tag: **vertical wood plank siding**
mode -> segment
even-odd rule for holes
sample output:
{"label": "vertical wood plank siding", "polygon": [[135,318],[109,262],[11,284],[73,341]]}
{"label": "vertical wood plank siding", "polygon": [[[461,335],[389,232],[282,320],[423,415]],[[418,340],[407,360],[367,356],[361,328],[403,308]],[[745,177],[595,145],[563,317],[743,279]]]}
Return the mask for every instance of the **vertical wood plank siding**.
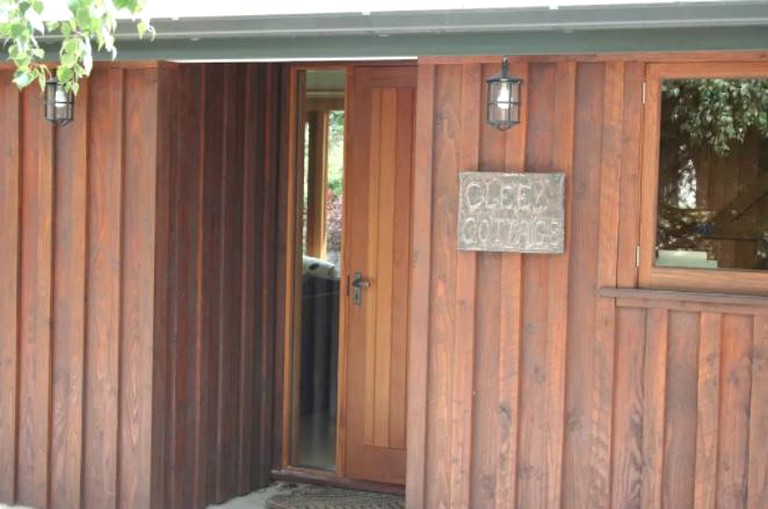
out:
{"label": "vertical wood plank siding", "polygon": [[198,508],[262,487],[269,479],[271,448],[274,306],[274,245],[276,237],[276,109],[278,71],[274,65],[98,66],[78,95],[74,124],[55,130],[43,119],[41,98],[35,89],[20,94],[11,84],[11,71],[0,71],[0,291],[0,502],[42,508]]}
{"label": "vertical wood plank siding", "polygon": [[153,334],[155,271],[158,73],[163,72],[158,66],[129,70],[116,67],[99,67],[80,91],[75,122],[65,129],[54,129],[43,119],[40,93],[32,88],[22,94],[9,85],[10,72],[0,71],[0,200],[2,268],[0,272],[0,458],[0,502],[43,508],[124,508],[150,507],[152,445]]}
{"label": "vertical wood plank siding", "polygon": [[169,388],[167,442],[168,452],[163,468],[169,484],[161,508],[199,508],[243,494],[268,483],[272,465],[271,442],[275,300],[275,263],[277,156],[275,119],[279,69],[276,65],[238,64],[214,65],[181,65],[177,70],[174,93],[179,113],[171,128],[178,133],[170,170],[170,254],[166,272],[169,282],[168,316],[170,345],[168,355]]}
{"label": "vertical wood plank siding", "polygon": [[[757,299],[742,307],[692,293],[665,299],[636,290],[631,298],[599,289],[637,286],[634,249],[638,239],[643,62],[590,59],[524,58],[511,62],[511,71],[525,80],[523,122],[502,133],[484,125],[485,77],[498,71],[496,60],[426,60],[419,63],[413,189],[412,293],[409,299],[407,505],[414,509],[441,507],[601,508],[716,507],[760,509],[768,506],[768,311]],[[280,405],[281,325],[288,310],[277,289],[288,217],[281,213],[287,175],[278,146],[285,141],[283,69],[274,64],[100,65],[78,96],[76,123],[56,130],[43,121],[38,91],[16,92],[7,69],[0,72],[0,502],[44,508],[201,508],[266,484],[272,464],[280,464]],[[458,172],[475,169],[567,173],[566,254],[548,256],[460,252],[456,250]]]}
{"label": "vertical wood plank siding", "polygon": [[[498,72],[497,61],[426,59],[419,64],[412,272],[413,286],[410,326],[408,464],[407,507],[439,507],[557,508],[760,507],[768,505],[766,448],[766,345],[768,306],[737,310],[706,302],[657,302],[652,297],[623,300],[600,294],[599,288],[636,287],[635,252],[638,236],[643,63],[613,59],[524,58],[510,63],[512,73],[525,79],[522,124],[503,133],[482,125],[485,103],[484,78]],[[456,248],[458,172],[471,171],[564,171],[567,176],[566,254],[549,256],[460,252]]]}

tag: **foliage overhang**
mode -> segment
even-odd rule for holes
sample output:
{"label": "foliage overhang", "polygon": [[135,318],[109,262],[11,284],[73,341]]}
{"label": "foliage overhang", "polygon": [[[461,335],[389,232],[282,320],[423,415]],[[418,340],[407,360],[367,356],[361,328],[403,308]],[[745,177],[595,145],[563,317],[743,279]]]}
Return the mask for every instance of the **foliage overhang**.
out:
{"label": "foliage overhang", "polygon": [[94,58],[94,50],[109,52],[114,60],[116,56],[115,37],[118,16],[128,16],[132,18],[140,37],[154,36],[154,31],[145,12],[147,0],[67,0],[67,14],[65,19],[48,19],[46,6],[52,4],[51,0],[0,0],[0,41],[16,69],[13,80],[20,90],[37,81],[42,91],[46,82],[54,76],[54,72],[46,62],[46,52],[41,43],[42,38],[53,37],[59,42],[58,61],[55,70],[55,78],[69,91],[76,94],[79,88],[79,80],[91,74]]}

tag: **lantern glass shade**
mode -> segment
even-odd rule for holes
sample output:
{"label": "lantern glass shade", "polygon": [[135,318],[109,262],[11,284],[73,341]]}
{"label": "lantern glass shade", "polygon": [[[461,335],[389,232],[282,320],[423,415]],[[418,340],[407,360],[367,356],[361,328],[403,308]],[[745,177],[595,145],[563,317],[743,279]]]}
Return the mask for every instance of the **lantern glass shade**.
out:
{"label": "lantern glass shade", "polygon": [[48,121],[57,126],[63,126],[68,124],[74,120],[74,94],[66,90],[55,78],[46,82],[45,93],[45,116]]}
{"label": "lantern glass shade", "polygon": [[504,130],[516,125],[520,122],[521,107],[521,96],[522,80],[509,75],[507,58],[505,58],[502,64],[502,73],[487,79],[487,122],[499,129]]}

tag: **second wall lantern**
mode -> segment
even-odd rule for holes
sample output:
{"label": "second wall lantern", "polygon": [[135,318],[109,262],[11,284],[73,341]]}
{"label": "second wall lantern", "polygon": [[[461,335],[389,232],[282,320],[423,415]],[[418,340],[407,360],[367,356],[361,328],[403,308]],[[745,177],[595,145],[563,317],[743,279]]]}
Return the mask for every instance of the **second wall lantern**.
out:
{"label": "second wall lantern", "polygon": [[509,62],[508,57],[503,57],[501,73],[487,79],[487,122],[502,131],[520,123],[521,107],[521,96],[522,80],[509,75]]}

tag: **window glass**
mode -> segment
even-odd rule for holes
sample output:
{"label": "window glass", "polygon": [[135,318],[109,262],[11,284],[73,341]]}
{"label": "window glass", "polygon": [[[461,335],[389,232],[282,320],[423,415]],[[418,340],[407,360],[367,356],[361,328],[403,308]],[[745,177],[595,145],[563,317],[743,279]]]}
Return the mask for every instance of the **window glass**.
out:
{"label": "window glass", "polygon": [[768,79],[676,79],[663,81],[661,99],[661,130],[656,233],[656,266],[713,269],[768,270]]}

